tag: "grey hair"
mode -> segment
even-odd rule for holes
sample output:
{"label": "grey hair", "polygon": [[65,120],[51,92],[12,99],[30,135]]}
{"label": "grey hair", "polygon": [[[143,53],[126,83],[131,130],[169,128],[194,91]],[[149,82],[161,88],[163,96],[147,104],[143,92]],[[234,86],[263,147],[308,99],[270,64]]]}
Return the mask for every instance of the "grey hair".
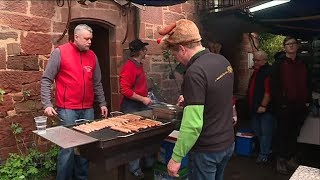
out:
{"label": "grey hair", "polygon": [[268,56],[266,52],[262,50],[260,50],[253,53],[253,54],[261,57],[262,58],[264,59],[262,60],[267,60],[268,58]]}
{"label": "grey hair", "polygon": [[85,24],[80,24],[76,26],[74,30],[74,34],[78,34],[81,30],[86,30],[90,32],[91,33],[93,33],[93,31],[91,27]]}

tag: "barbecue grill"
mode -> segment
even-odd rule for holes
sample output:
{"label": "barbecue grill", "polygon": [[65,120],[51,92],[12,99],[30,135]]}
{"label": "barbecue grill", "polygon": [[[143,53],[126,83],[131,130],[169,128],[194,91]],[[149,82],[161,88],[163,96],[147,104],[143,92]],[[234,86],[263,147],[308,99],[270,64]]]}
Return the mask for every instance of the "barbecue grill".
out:
{"label": "barbecue grill", "polygon": [[[141,130],[135,133],[123,133],[106,128],[89,133],[85,133],[72,129],[73,126],[67,127],[60,126],[47,129],[47,133],[38,135],[41,136],[64,148],[75,147],[81,155],[89,160],[91,164],[100,169],[100,171],[108,171],[115,168],[120,167],[118,171],[124,171],[123,165],[134,159],[140,158],[148,154],[153,154],[159,151],[161,141],[171,133],[174,130],[176,119],[163,119],[157,118],[156,120],[162,122],[162,125]],[[134,114],[151,119],[155,117],[152,110],[137,112],[132,114]],[[119,176],[118,179],[123,179],[126,177],[121,177],[124,172],[118,172]]]}

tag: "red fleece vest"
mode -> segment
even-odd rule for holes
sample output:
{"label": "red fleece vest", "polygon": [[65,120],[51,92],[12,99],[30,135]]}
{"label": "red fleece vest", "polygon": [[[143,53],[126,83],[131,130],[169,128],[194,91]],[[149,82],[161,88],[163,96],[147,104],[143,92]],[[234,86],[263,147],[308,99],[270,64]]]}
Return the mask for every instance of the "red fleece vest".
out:
{"label": "red fleece vest", "polygon": [[74,44],[70,42],[65,44],[58,47],[60,50],[61,56],[60,69],[57,75],[56,80],[56,106],[61,108],[70,109],[85,109],[93,107],[94,95],[93,79],[93,75],[96,65],[96,57],[93,51],[90,50],[81,52]]}

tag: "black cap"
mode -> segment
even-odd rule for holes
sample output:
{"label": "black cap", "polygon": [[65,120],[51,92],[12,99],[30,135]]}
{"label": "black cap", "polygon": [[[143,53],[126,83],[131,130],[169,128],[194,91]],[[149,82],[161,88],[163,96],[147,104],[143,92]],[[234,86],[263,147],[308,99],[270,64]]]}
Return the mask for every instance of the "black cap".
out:
{"label": "black cap", "polygon": [[149,45],[149,43],[145,43],[143,42],[139,39],[136,39],[132,41],[129,43],[129,48],[131,52],[137,52],[141,50],[147,45]]}

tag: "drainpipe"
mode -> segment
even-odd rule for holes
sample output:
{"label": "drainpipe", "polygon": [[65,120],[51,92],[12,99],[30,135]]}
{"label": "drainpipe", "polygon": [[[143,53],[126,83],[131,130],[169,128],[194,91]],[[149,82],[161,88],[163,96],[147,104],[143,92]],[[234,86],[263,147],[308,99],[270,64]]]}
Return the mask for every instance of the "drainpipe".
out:
{"label": "drainpipe", "polygon": [[135,25],[135,31],[134,29],[135,33],[134,31],[135,35],[135,38],[139,38],[140,30],[140,25],[141,21],[140,23],[141,17],[141,13],[139,8],[135,7],[135,21],[134,19],[135,23],[134,21]]}

